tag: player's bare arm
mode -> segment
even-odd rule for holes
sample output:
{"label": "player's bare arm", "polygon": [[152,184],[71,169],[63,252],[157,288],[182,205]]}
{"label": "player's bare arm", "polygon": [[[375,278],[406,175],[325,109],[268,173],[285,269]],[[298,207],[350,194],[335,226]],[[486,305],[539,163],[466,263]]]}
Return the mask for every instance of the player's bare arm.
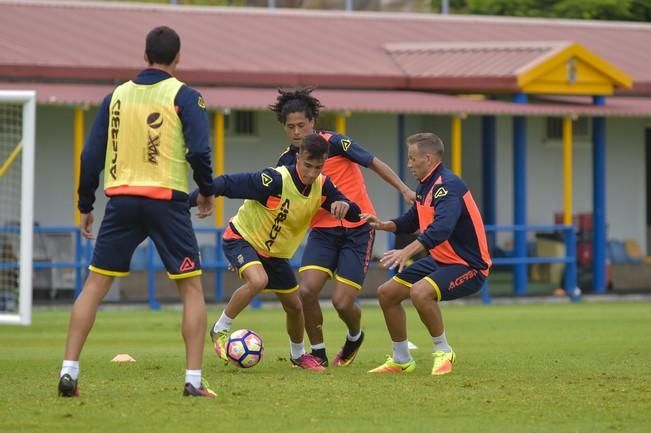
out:
{"label": "player's bare arm", "polygon": [[416,197],[416,193],[408,187],[386,163],[376,157],[374,157],[369,167],[372,170],[376,173],[386,182],[391,185],[402,194],[404,200],[410,204],[414,204]]}

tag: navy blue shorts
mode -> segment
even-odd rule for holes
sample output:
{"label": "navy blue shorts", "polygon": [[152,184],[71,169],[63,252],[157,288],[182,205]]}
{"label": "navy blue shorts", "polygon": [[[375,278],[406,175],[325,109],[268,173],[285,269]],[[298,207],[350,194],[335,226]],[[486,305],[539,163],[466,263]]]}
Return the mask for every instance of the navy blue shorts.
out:
{"label": "navy blue shorts", "polygon": [[305,247],[299,272],[312,269],[322,270],[327,273],[330,277],[361,290],[364,279],[367,272],[372,253],[375,236],[375,232],[368,223],[359,227],[353,228],[336,227],[332,228],[316,228],[311,230]]}
{"label": "navy blue shorts", "polygon": [[479,291],[484,283],[485,277],[480,271],[464,265],[456,264],[438,264],[430,255],[417,261],[393,277],[393,280],[408,287],[425,278],[433,287],[438,301],[443,301],[456,299],[471,295]]}
{"label": "navy blue shorts", "polygon": [[149,236],[153,241],[170,278],[177,279],[201,275],[201,266],[198,246],[191,220],[189,206],[186,201],[166,201],[133,196],[113,196],[108,202],[98,235],[89,269],[100,274],[111,276],[126,276],[129,272],[132,255],[136,248]]}
{"label": "navy blue shorts", "polygon": [[288,260],[286,259],[265,257],[258,254],[254,248],[245,240],[241,238],[224,239],[223,246],[223,250],[226,257],[233,267],[237,269],[241,278],[244,270],[255,264],[261,264],[268,276],[268,286],[263,292],[288,293],[295,292],[298,288],[298,284],[293,270]]}

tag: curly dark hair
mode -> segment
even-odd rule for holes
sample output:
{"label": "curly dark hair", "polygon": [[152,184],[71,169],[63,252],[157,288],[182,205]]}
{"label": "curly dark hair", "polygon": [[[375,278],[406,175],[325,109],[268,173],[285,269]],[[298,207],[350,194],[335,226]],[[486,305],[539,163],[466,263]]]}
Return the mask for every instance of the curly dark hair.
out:
{"label": "curly dark hair", "polygon": [[277,118],[280,123],[284,125],[286,121],[287,116],[292,113],[300,112],[304,113],[307,118],[311,120],[317,120],[320,110],[323,106],[317,98],[311,95],[313,88],[299,88],[297,89],[278,89],[278,95],[275,104],[269,106],[270,110],[276,113]]}

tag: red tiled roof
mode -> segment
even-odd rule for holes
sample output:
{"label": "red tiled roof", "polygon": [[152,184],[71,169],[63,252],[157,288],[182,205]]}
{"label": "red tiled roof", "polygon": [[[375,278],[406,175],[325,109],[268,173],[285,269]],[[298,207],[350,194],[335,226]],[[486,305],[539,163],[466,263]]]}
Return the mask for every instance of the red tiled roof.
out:
{"label": "red tiled roof", "polygon": [[[467,98],[457,96],[411,91],[316,89],[315,94],[325,106],[325,111],[349,111],[353,112],[438,114],[443,115],[457,114],[484,115],[561,116],[565,115],[627,117],[651,117],[651,98],[631,97],[608,97],[606,106],[593,106],[589,98],[540,98],[532,99],[533,104],[521,105],[508,102]],[[42,104],[83,105],[98,105],[101,101],[113,88],[109,85],[92,85],[49,83],[16,83],[0,82],[0,89],[15,90],[36,90],[38,102]],[[266,110],[277,94],[277,90],[273,88],[203,87],[198,87],[210,109]]]}
{"label": "red tiled roof", "polygon": [[[587,22],[564,20],[524,19],[467,16],[445,16],[423,14],[360,13],[132,4],[88,3],[51,3],[35,1],[0,0],[0,77],[6,79],[22,78],[110,82],[128,79],[143,65],[143,43],[146,32],[155,26],[165,24],[174,27],[182,37],[183,48],[179,73],[180,78],[195,84],[247,86],[265,86],[313,84],[323,87],[409,89],[410,77],[402,67],[424,71],[424,65],[411,66],[386,52],[387,44],[418,44],[495,41],[499,42],[574,41],[632,76],[634,81],[633,92],[651,92],[651,26],[646,24]],[[499,80],[499,73],[508,62],[496,67],[494,53],[473,66],[476,76],[490,76]],[[528,55],[525,49],[520,60],[525,61]]]}
{"label": "red tiled roof", "polygon": [[387,44],[385,47],[388,53],[410,78],[410,87],[419,88],[456,89],[464,87],[477,89],[489,87],[503,90],[518,91],[517,76],[519,72],[571,45],[571,42],[449,42],[445,43],[403,43]]}

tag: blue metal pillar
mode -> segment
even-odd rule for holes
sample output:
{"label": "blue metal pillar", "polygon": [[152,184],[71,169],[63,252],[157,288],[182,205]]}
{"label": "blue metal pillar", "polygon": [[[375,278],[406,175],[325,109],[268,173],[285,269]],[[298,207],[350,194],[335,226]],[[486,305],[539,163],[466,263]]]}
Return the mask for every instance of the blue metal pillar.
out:
{"label": "blue metal pillar", "polygon": [[[517,226],[522,226],[527,224],[527,200],[526,196],[527,188],[527,121],[525,116],[513,116],[513,191],[514,195],[513,200],[513,224]],[[527,263],[518,263],[513,266],[514,290],[514,295],[522,295],[526,294],[527,288]],[[514,257],[519,258],[525,258],[527,255],[527,232],[524,230],[514,230]],[[521,104],[527,104],[527,94],[519,93],[513,96],[513,102]]]}
{"label": "blue metal pillar", "polygon": [[147,245],[147,258],[148,284],[149,306],[150,310],[159,310],[161,306],[159,302],[156,300],[155,279],[156,269],[154,261],[154,247],[153,242],[150,238]]}
{"label": "blue metal pillar", "polygon": [[[406,169],[405,154],[406,150],[405,143],[406,138],[405,135],[405,118],[404,114],[398,114],[397,119],[397,132],[398,154],[398,174],[401,180],[405,181],[405,173]],[[399,215],[402,215],[406,210],[406,204],[404,199],[400,193],[398,193],[398,202]]]}
{"label": "blue metal pillar", "polygon": [[[496,146],[496,116],[481,116],[481,123],[482,157],[482,178],[483,192],[482,196],[483,206],[483,217],[485,225],[496,225],[496,219],[497,199]],[[494,232],[488,232],[487,235],[488,246],[490,251],[494,250],[496,236]]]}
{"label": "blue metal pillar", "polygon": [[81,232],[78,227],[75,233],[75,261],[77,265],[75,268],[75,279],[74,300],[78,297],[81,292],[83,284],[82,275],[82,270],[84,266],[83,261],[83,246],[82,241]]}
{"label": "blue metal pillar", "polygon": [[227,268],[228,264],[224,262],[222,251],[223,251],[223,229],[218,229],[215,233],[215,241],[214,250],[216,266],[215,267],[215,301],[219,303],[224,300],[224,269]]}
{"label": "blue metal pillar", "polygon": [[93,251],[94,245],[92,241],[90,240],[86,240],[85,243],[84,251],[85,259],[85,263],[82,275],[83,275],[83,279],[85,282],[85,280],[88,276],[89,271],[88,267],[90,264],[92,260]]}
{"label": "blue metal pillar", "polygon": [[[596,293],[605,293],[607,288],[606,275],[606,156],[606,126],[604,117],[594,117],[592,121],[593,167],[593,291]],[[605,105],[605,96],[594,96],[593,101],[594,105],[602,106]]]}
{"label": "blue metal pillar", "polygon": [[564,231],[564,237],[567,259],[569,260],[566,264],[564,274],[564,287],[567,294],[573,302],[579,302],[581,293],[577,283],[577,274],[576,229],[572,226]]}

